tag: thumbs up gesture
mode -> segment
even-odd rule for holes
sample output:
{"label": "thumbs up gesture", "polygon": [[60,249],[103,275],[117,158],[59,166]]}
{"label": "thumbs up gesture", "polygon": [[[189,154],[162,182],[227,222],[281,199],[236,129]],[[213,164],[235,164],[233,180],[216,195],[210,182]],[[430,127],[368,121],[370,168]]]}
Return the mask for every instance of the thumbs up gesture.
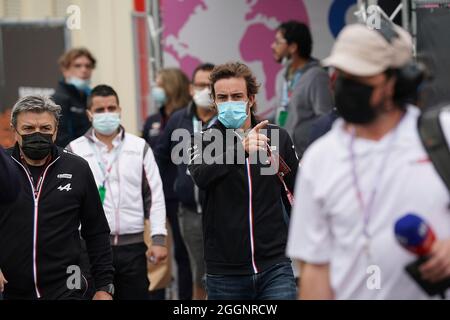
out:
{"label": "thumbs up gesture", "polygon": [[267,126],[269,122],[268,120],[265,120],[256,125],[248,134],[243,140],[242,143],[245,150],[248,154],[251,154],[260,151],[266,151],[268,142],[269,142],[269,138],[265,135],[261,134],[259,131]]}

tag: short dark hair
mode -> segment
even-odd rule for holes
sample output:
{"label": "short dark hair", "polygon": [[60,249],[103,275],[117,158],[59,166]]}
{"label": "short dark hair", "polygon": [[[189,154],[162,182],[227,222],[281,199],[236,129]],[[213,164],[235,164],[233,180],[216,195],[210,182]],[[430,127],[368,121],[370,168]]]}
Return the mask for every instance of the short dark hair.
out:
{"label": "short dark hair", "polygon": [[89,110],[92,106],[92,102],[94,97],[104,97],[115,96],[118,105],[120,105],[118,94],[116,92],[113,88],[107,85],[99,85],[92,89],[92,90],[87,102],[87,106]]}
{"label": "short dark hair", "polygon": [[214,68],[215,67],[214,64],[210,63],[205,63],[198,65],[195,69],[192,74],[192,84],[194,81],[195,77],[197,73],[197,72],[202,71],[207,71],[211,72]]}
{"label": "short dark hair", "polygon": [[291,20],[281,24],[277,29],[282,33],[285,39],[289,45],[293,43],[297,44],[299,56],[308,60],[311,56],[313,43],[311,33],[309,27],[305,24],[298,21]]}

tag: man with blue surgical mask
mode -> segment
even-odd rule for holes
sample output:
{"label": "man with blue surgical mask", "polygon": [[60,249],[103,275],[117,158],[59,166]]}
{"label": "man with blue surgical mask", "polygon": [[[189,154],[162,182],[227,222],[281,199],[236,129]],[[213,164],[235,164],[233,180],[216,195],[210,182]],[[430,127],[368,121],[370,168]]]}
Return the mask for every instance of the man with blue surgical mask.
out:
{"label": "man with blue surgical mask", "polygon": [[[296,299],[296,285],[290,261],[285,255],[285,249],[287,238],[287,222],[293,200],[292,194],[298,161],[292,141],[285,130],[266,121],[258,122],[253,114],[256,107],[256,96],[259,87],[250,69],[242,63],[236,62],[216,66],[211,75],[211,95],[218,113],[218,120],[207,129],[194,135],[190,154],[189,171],[195,183],[205,194],[203,217],[204,252],[206,265],[206,287],[209,300],[241,300]],[[275,170],[266,170],[274,164]]]}
{"label": "man with blue surgical mask", "polygon": [[[100,85],[93,89],[89,99],[87,112],[89,119],[92,123],[92,128],[83,136],[70,143],[67,149],[87,160],[94,175],[98,190],[111,231],[110,241],[112,248],[115,272],[114,276],[115,300],[144,300],[148,299],[149,282],[147,276],[147,263],[146,254],[151,263],[157,264],[166,258],[167,252],[165,239],[167,234],[166,225],[166,209],[162,183],[158,168],[152,150],[144,139],[125,132],[121,124],[121,110],[117,93],[110,86]],[[147,247],[144,241],[144,223],[148,218],[151,222],[151,232],[152,244],[147,253]]]}
{"label": "man with blue surgical mask", "polygon": [[59,60],[59,65],[63,76],[56,89],[53,99],[62,109],[62,115],[56,144],[61,147],[65,146],[75,139],[83,135],[90,128],[90,123],[86,113],[86,104],[91,91],[91,82],[92,72],[96,66],[96,60],[92,54],[86,48],[74,48],[63,54]]}

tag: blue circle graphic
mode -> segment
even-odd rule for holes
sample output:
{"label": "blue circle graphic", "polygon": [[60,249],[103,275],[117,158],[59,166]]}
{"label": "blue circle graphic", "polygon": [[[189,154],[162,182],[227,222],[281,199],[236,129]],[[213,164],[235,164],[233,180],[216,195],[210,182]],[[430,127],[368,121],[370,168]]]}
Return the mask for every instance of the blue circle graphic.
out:
{"label": "blue circle graphic", "polygon": [[345,20],[347,12],[349,8],[357,3],[357,0],[334,0],[330,8],[328,19],[330,30],[334,37],[336,38],[339,33],[346,24]]}

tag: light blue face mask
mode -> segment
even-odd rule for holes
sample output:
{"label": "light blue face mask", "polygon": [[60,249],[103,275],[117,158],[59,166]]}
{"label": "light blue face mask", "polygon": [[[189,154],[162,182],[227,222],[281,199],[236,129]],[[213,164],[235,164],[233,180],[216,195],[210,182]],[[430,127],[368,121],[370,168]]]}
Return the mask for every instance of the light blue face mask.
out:
{"label": "light blue face mask", "polygon": [[110,135],[114,133],[119,127],[121,122],[119,113],[114,113],[108,112],[106,113],[98,113],[93,115],[93,126],[95,130],[101,134],[106,135]]}
{"label": "light blue face mask", "polygon": [[154,101],[161,106],[165,104],[167,100],[167,97],[165,92],[163,88],[159,87],[154,87],[153,86],[151,95]]}
{"label": "light blue face mask", "polygon": [[236,129],[241,128],[248,116],[247,113],[247,106],[248,102],[244,101],[230,101],[226,102],[217,104],[218,110],[218,120],[227,128],[232,129]]}
{"label": "light blue face mask", "polygon": [[91,89],[90,86],[90,80],[86,80],[75,77],[71,77],[67,79],[67,83],[72,85],[76,87],[79,91],[83,91],[87,94],[90,94]]}

